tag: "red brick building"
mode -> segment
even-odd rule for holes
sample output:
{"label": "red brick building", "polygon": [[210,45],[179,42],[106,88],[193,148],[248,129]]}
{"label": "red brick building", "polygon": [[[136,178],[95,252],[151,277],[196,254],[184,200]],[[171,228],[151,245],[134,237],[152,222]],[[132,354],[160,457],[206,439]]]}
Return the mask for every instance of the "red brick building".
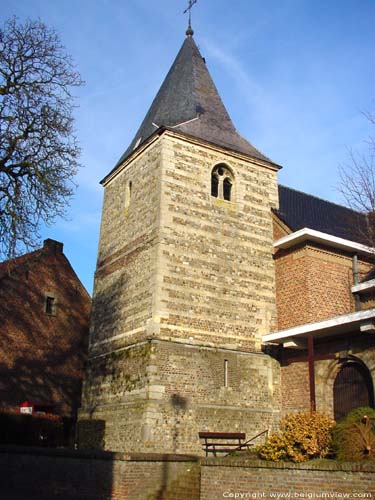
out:
{"label": "red brick building", "polygon": [[66,417],[74,418],[80,402],[82,377],[88,342],[88,329],[91,300],[89,295],[81,283],[63,252],[63,244],[48,238],[41,249],[0,264],[0,310],[1,326],[0,349],[0,403],[3,408],[16,408],[26,400],[35,405],[35,409],[46,411]]}
{"label": "red brick building", "polygon": [[364,216],[346,208],[294,190],[283,186],[279,186],[279,209],[274,211],[274,234],[277,310],[277,330],[263,337],[266,345],[280,346],[274,351],[281,364],[282,408],[284,412],[307,410],[311,407],[331,415],[338,419],[357,406],[374,406],[375,348],[375,313],[373,301],[375,281],[369,272],[373,264],[373,249],[366,245],[366,220]]}

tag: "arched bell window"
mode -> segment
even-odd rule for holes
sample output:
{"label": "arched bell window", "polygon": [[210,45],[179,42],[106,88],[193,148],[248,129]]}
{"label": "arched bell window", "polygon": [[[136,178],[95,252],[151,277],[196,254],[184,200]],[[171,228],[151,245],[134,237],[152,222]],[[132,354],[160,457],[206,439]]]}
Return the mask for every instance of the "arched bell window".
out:
{"label": "arched bell window", "polygon": [[223,164],[217,164],[213,169],[211,173],[211,196],[224,200],[229,201],[233,201],[233,191],[234,177],[232,172],[227,165]]}

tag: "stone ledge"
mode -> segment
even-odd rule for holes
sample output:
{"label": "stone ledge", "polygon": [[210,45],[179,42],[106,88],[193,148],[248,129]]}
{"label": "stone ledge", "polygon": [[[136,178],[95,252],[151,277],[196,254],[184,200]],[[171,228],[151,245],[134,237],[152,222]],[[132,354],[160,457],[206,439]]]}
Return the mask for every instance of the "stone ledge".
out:
{"label": "stone ledge", "polygon": [[311,461],[302,463],[284,462],[275,462],[252,459],[248,459],[240,457],[206,458],[200,456],[183,454],[149,453],[131,452],[127,453],[96,450],[78,450],[58,448],[52,448],[0,445],[0,453],[20,454],[29,455],[40,455],[38,456],[84,459],[121,461],[130,462],[191,462],[200,463],[201,466],[214,467],[237,467],[255,469],[268,469],[318,471],[333,471],[358,472],[375,473],[375,462],[339,462],[327,460],[321,461]]}
{"label": "stone ledge", "polygon": [[174,454],[152,453],[141,453],[131,452],[127,453],[96,450],[80,450],[57,448],[58,449],[51,448],[3,445],[0,445],[0,453],[17,454],[45,456],[49,457],[102,460],[137,462],[199,462],[201,457],[194,455]]}
{"label": "stone ledge", "polygon": [[315,461],[314,460],[302,463],[284,462],[275,462],[253,459],[249,459],[238,457],[225,457],[221,458],[201,458],[201,466],[216,467],[237,467],[253,469],[254,468],[290,470],[325,471],[331,471],[362,472],[375,473],[375,462],[338,462],[333,460]]}

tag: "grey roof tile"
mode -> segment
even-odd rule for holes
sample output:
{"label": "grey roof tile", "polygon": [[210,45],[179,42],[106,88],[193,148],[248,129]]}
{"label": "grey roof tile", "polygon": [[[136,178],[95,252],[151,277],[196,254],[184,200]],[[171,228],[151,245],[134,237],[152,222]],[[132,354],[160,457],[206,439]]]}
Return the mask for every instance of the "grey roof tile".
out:
{"label": "grey roof tile", "polygon": [[118,162],[115,168],[121,164],[132,152],[146,140],[159,128],[164,127],[171,128],[186,134],[235,151],[246,154],[261,160],[271,161],[254,147],[237,132],[225,107],[192,36],[187,36],[175,60],[140,127],[131,143]]}
{"label": "grey roof tile", "polygon": [[367,235],[367,227],[365,215],[345,207],[319,198],[303,192],[292,189],[283,185],[279,185],[278,189],[279,193],[279,209],[274,211],[277,215],[293,232],[306,227],[335,236],[368,245],[369,241]]}

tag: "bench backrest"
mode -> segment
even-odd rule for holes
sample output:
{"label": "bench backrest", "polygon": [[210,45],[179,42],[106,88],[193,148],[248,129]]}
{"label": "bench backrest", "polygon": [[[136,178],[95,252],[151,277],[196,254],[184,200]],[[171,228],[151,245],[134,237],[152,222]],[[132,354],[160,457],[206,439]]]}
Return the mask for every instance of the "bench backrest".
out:
{"label": "bench backrest", "polygon": [[204,439],[238,439],[245,440],[247,434],[243,433],[232,433],[212,432],[199,432],[199,438]]}

